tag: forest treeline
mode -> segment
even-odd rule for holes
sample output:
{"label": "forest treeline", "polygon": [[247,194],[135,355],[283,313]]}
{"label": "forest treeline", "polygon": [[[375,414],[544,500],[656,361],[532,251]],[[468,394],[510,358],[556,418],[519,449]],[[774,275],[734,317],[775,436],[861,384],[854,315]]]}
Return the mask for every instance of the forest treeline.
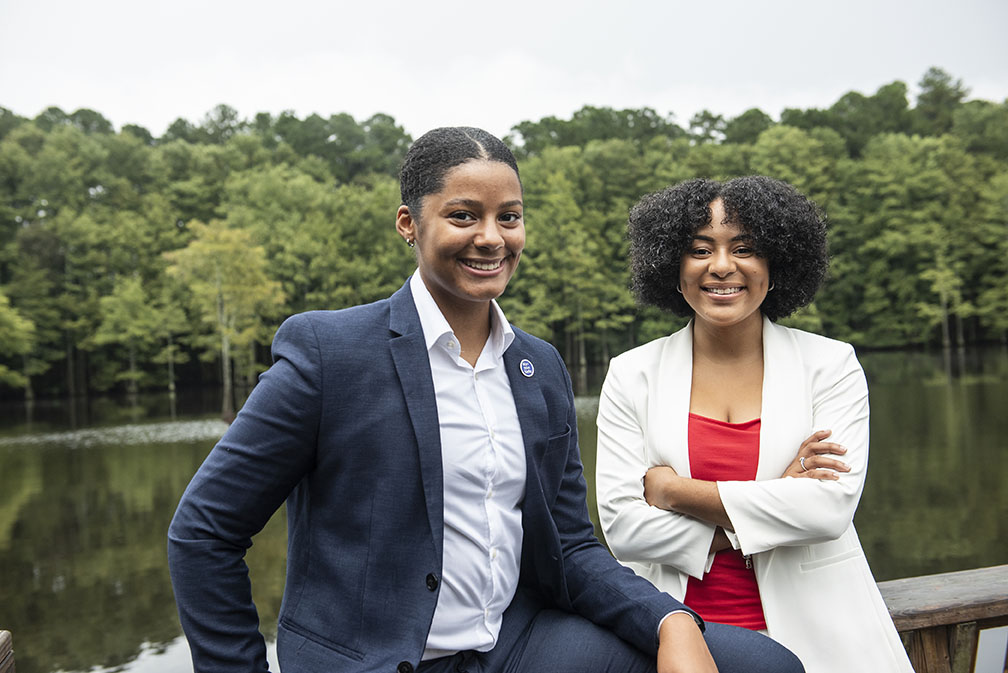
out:
{"label": "forest treeline", "polygon": [[[258,114],[248,120],[221,104],[197,124],[179,118],[158,138],[136,124],[116,130],[98,111],[49,108],[31,120],[0,107],[0,395],[11,398],[162,388],[184,383],[252,382],[268,361],[268,344],[281,319],[297,311],[338,308],[383,298],[399,287],[414,267],[412,255],[393,228],[399,198],[396,171],[412,138],[389,116]],[[905,84],[895,80],[869,95],[851,91],[826,109],[785,109],[778,120],[755,108],[730,119],[706,110],[682,124],[651,109],[581,108],[568,119],[550,117],[516,124],[507,138],[519,159],[525,191],[527,248],[519,271],[501,302],[513,323],[558,345],[580,388],[588,366],[683,324],[671,316],[636,307],[628,289],[625,224],[629,207],[643,194],[688,178],[765,174],[787,180],[812,197],[829,217],[831,273],[815,303],[786,322],[871,348],[1005,341],[1008,330],[1008,102],[969,100],[965,83],[934,67],[923,75],[912,107]]]}

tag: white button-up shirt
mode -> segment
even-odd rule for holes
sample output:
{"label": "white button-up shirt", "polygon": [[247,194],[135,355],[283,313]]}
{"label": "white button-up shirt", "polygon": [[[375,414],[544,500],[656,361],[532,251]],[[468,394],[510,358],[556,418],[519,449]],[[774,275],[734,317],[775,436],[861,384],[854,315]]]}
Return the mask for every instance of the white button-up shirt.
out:
{"label": "white button-up shirt", "polygon": [[522,541],[521,504],[525,489],[526,463],[522,433],[502,357],[515,336],[497,303],[492,301],[491,333],[474,367],[462,358],[459,343],[417,271],[409,281],[427,346],[438,410],[444,481],[444,524],[443,567],[438,601],[423,656],[425,660],[466,650],[489,651],[497,642],[503,613],[513,598],[518,582]]}

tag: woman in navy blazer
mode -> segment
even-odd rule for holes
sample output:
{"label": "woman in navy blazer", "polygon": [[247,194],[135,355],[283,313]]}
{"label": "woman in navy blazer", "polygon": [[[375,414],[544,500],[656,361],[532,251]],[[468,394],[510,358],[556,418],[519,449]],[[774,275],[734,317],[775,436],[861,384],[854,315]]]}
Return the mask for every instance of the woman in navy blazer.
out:
{"label": "woman in navy blazer", "polygon": [[526,474],[520,509],[521,541],[519,577],[492,648],[422,661],[449,558],[443,556],[445,487],[438,408],[428,350],[413,288],[430,294],[461,346],[460,357],[473,365],[489,338],[499,296],[515,270],[525,243],[520,184],[515,158],[499,140],[479,129],[449,128],[429,132],[411,147],[401,171],[403,199],[395,222],[399,233],[417,250],[419,287],[408,282],[388,299],[339,311],[318,311],[292,316],[279,328],[273,343],[273,366],[264,373],[237,418],[197,472],[181,500],[167,536],[171,574],[180,616],[197,671],[265,671],[268,667],[244,558],[252,538],[286,499],[288,515],[287,581],[278,624],[277,652],[281,669],[297,672],[528,671],[654,671],[657,655],[658,671],[802,671],[794,656],[765,637],[728,626],[705,624],[674,599],[619,565],[595,539],[587,511],[570,380],[555,348],[517,329],[502,358],[520,426]]}

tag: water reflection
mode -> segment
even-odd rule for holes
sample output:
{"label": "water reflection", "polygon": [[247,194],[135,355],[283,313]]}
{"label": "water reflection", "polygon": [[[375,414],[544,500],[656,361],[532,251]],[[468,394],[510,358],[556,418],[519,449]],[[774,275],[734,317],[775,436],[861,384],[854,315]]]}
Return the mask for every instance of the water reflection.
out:
{"label": "water reflection", "polygon": [[[29,419],[21,409],[0,408],[0,616],[0,627],[14,632],[19,673],[82,671],[180,672],[191,670],[187,648],[180,634],[165,558],[165,533],[179,495],[226,426],[203,409],[215,409],[219,400],[211,392],[202,410],[179,409],[180,420],[171,422],[165,398],[142,399],[140,407],[124,410],[113,401],[93,400],[75,405],[74,426],[57,405],[37,405]],[[872,455],[868,481],[855,523],[878,580],[1008,562],[1008,462],[1003,460],[1008,443],[1008,355],[999,350],[982,357],[967,355],[964,376],[948,379],[941,354],[874,353],[862,358],[870,378],[872,409]],[[247,558],[265,636],[272,641],[283,587],[286,530],[281,511],[256,538]],[[579,426],[587,475],[594,471],[596,398],[578,398]]]}
{"label": "water reflection", "polygon": [[[165,558],[165,531],[182,490],[225,427],[220,421],[204,420],[175,424],[156,424],[47,434],[44,443],[31,436],[21,443],[10,437],[0,439],[0,625],[14,633],[19,673],[87,670],[95,667],[116,669],[131,661],[157,658],[180,634]],[[260,534],[248,557],[265,626],[275,624],[282,588],[285,530],[279,517]],[[188,656],[176,670],[189,670]]]}

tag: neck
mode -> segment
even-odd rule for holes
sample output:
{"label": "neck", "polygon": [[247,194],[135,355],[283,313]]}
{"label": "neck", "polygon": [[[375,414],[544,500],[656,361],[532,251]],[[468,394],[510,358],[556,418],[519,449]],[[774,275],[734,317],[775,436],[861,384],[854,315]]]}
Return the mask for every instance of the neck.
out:
{"label": "neck", "polygon": [[461,349],[461,357],[474,366],[489,337],[491,330],[491,309],[490,302],[479,304],[464,311],[450,310],[436,302],[456,337]]}
{"label": "neck", "polygon": [[758,359],[762,362],[763,352],[762,331],[763,325],[762,314],[756,313],[741,324],[723,327],[697,320],[693,323],[693,342],[694,358],[698,357],[723,362],[738,362]]}

